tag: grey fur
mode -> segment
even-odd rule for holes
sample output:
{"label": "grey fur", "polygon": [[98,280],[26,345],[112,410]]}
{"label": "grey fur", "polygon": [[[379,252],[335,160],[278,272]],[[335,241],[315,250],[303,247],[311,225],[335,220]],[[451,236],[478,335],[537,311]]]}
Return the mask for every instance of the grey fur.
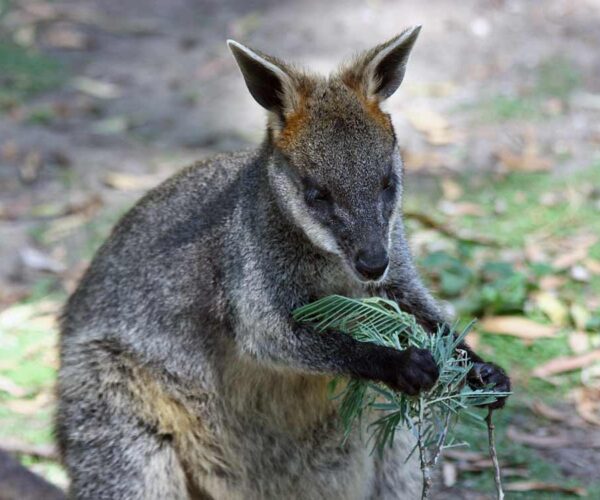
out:
{"label": "grey fur", "polygon": [[[437,374],[427,374],[427,353],[414,352],[407,356],[356,342],[337,331],[322,335],[293,323],[290,312],[299,306],[327,294],[396,296],[403,306],[428,322],[443,321],[438,309],[416,274],[402,229],[400,185],[394,192],[391,214],[383,214],[378,195],[382,178],[391,161],[400,181],[402,167],[393,132],[380,115],[364,107],[372,95],[359,95],[342,82],[348,68],[328,79],[298,73],[269,58],[291,77],[283,92],[299,92],[296,96],[283,96],[280,109],[271,110],[267,138],[257,152],[223,155],[192,165],[146,195],[118,224],[98,253],[63,312],[57,436],[72,483],[71,496],[80,499],[317,499],[418,498],[420,476],[416,461],[402,462],[412,444],[410,435],[400,433],[397,446],[381,458],[371,455],[357,432],[342,446],[336,403],[328,398],[326,386],[333,375],[359,376],[417,390],[431,384]],[[383,241],[390,252],[390,267],[382,280],[367,282],[359,279],[352,265],[356,250]],[[306,203],[301,182],[305,175],[328,187],[336,198],[336,227],[330,227]],[[301,106],[302,122],[291,138],[286,135]]]}

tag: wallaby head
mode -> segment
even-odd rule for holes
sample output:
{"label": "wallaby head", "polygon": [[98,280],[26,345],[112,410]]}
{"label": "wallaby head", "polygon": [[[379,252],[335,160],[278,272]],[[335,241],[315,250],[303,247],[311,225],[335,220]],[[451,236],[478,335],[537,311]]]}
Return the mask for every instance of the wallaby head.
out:
{"label": "wallaby head", "polygon": [[268,133],[273,149],[273,156],[267,167],[269,184],[280,206],[305,233],[313,244],[340,257],[352,275],[362,281],[378,281],[385,275],[389,261],[389,249],[394,218],[400,211],[402,184],[402,165],[391,120],[380,108],[380,103],[392,95],[402,82],[408,57],[421,27],[414,27],[362,54],[327,78],[308,74],[265,54],[250,49],[234,41],[228,42],[253,98],[269,112]]}

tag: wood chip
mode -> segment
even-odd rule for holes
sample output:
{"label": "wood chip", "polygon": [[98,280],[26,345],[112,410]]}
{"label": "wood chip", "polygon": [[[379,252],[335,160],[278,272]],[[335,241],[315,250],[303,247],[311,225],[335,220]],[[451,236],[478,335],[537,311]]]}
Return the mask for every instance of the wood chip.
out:
{"label": "wood chip", "polygon": [[600,360],[600,349],[596,349],[596,350],[586,353],[573,356],[561,356],[551,360],[537,367],[533,371],[533,376],[541,378],[577,370],[590,365]]}
{"label": "wood chip", "polygon": [[542,338],[551,338],[556,336],[557,332],[557,328],[553,326],[544,325],[523,317],[517,316],[491,316],[483,319],[479,324],[480,328],[488,333],[514,336],[526,340],[536,340]]}

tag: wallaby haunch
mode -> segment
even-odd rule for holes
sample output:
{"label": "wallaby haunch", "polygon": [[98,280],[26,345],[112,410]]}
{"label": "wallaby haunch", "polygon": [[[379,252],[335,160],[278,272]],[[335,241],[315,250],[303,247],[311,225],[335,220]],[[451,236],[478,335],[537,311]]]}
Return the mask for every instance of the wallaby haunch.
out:
{"label": "wallaby haunch", "polygon": [[[293,309],[328,294],[389,296],[432,331],[445,319],[417,275],[404,235],[401,207],[403,167],[389,116],[378,105],[399,87],[419,28],[413,28],[361,55],[329,78],[314,76],[233,41],[228,42],[253,98],[269,112],[266,139],[256,152],[218,156],[189,167],[149,193],[121,220],[96,256],[63,313],[57,434],[70,479],[74,499],[358,499],[417,498],[422,484],[416,459],[404,462],[412,443],[410,433],[398,432],[395,446],[382,456],[371,454],[356,432],[342,445],[342,430],[337,420],[337,402],[328,398],[327,385],[333,376],[360,377],[381,382],[411,395],[431,387],[439,374],[430,352],[413,349],[402,352],[359,342],[335,330],[322,335],[291,320]],[[474,365],[472,384],[490,384],[503,391],[509,389],[509,379],[501,369],[470,352]]]}

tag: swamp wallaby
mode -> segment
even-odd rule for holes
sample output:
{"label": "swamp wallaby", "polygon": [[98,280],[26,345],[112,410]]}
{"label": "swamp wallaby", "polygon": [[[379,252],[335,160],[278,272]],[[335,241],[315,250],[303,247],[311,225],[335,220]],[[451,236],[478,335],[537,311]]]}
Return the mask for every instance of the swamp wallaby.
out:
{"label": "swamp wallaby", "polygon": [[[256,152],[221,155],[193,165],[150,192],[120,221],[93,261],[65,309],[62,324],[57,431],[63,458],[71,479],[71,496],[80,499],[334,499],[417,499],[421,484],[418,463],[404,461],[412,443],[409,433],[398,433],[396,447],[374,456],[356,432],[342,445],[342,431],[337,420],[337,402],[328,398],[327,385],[333,376],[360,377],[381,382],[412,395],[433,385],[439,373],[429,352],[412,348],[403,352],[359,342],[335,330],[324,334],[294,323],[291,313],[297,307],[329,294],[391,297],[430,330],[445,322],[443,315],[419,279],[405,239],[401,208],[403,168],[391,120],[378,106],[399,87],[419,28],[412,28],[367,52],[328,78],[311,75],[236,42],[228,42],[252,97],[269,112],[266,138]],[[475,365],[472,381],[508,390],[509,380],[502,370],[470,352]]]}

